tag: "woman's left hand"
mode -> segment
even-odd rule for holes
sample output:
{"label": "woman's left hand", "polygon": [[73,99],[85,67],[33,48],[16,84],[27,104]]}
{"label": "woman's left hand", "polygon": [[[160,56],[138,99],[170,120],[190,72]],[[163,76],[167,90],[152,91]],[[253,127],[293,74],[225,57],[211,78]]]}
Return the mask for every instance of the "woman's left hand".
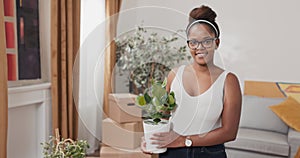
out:
{"label": "woman's left hand", "polygon": [[159,148],[165,148],[165,147],[169,148],[173,148],[180,147],[184,146],[184,137],[171,130],[170,132],[166,132],[158,133],[153,134],[153,137],[151,137],[151,140],[153,140],[152,144],[157,144]]}

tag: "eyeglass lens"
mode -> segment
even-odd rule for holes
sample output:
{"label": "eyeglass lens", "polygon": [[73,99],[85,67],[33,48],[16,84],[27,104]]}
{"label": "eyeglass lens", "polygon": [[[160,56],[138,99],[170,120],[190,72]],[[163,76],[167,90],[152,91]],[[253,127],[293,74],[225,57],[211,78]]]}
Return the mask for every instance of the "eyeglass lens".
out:
{"label": "eyeglass lens", "polygon": [[188,44],[189,48],[193,49],[197,49],[200,45],[200,43],[202,47],[206,48],[210,48],[212,46],[213,42],[215,39],[216,38],[211,38],[213,39],[207,39],[202,41],[198,41],[193,39],[194,40],[188,40]]}

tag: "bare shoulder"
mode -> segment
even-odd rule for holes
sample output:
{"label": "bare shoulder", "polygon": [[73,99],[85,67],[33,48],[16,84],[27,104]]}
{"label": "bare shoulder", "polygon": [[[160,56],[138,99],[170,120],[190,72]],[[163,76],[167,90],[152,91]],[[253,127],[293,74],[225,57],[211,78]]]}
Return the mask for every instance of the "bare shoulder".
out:
{"label": "bare shoulder", "polygon": [[226,77],[226,80],[225,85],[228,86],[237,86],[238,85],[239,87],[239,79],[238,78],[234,73],[230,72],[229,72]]}
{"label": "bare shoulder", "polygon": [[176,68],[171,69],[168,75],[168,80],[171,79],[173,80],[174,79],[179,68],[180,67],[174,67]]}
{"label": "bare shoulder", "polygon": [[237,102],[240,102],[241,100],[241,90],[239,81],[238,76],[231,72],[229,72],[226,77],[225,86],[225,99]]}
{"label": "bare shoulder", "polygon": [[179,68],[180,67],[176,67],[172,69],[171,69],[170,73],[175,74],[176,74]]}

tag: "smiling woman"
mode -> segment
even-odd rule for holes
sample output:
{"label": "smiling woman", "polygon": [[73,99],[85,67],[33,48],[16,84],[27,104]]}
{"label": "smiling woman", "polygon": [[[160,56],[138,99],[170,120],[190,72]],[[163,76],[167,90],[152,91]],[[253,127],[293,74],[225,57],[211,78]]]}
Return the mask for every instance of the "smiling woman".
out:
{"label": "smiling woman", "polygon": [[[172,130],[169,132],[157,133],[153,135],[152,139],[154,144],[161,148],[168,148],[166,152],[159,154],[160,158],[183,157],[181,158],[196,157],[206,157],[223,158],[227,157],[225,150],[224,143],[235,139],[237,133],[241,109],[241,92],[238,79],[236,75],[215,65],[214,62],[214,54],[216,49],[218,49],[220,41],[220,31],[215,19],[217,15],[210,7],[204,5],[193,9],[190,13],[189,23],[186,30],[188,47],[190,48],[190,53],[194,60],[190,65],[183,65],[178,68],[174,68],[168,75],[168,81],[166,87],[167,91],[174,91],[175,96],[181,96],[175,101],[178,105],[171,118]],[[148,146],[144,141],[142,146]]]}

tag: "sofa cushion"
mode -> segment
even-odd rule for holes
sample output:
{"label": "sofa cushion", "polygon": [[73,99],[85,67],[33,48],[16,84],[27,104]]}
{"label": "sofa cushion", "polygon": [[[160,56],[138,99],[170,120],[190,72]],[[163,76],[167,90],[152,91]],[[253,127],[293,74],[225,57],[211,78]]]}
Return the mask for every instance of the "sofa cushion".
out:
{"label": "sofa cushion", "polygon": [[245,95],[243,98],[242,110],[240,122],[240,127],[259,129],[273,131],[277,132],[284,133],[286,134],[288,130],[288,126],[277,116],[272,111],[269,107],[269,106],[278,104],[284,101],[285,98],[266,98],[262,97]]}
{"label": "sofa cushion", "polygon": [[249,151],[251,152],[255,152],[269,154],[279,155],[284,156],[288,156],[289,154],[289,146],[287,140],[287,136],[283,134],[275,132],[267,131],[252,129],[243,128],[239,128],[238,134],[236,140],[225,144],[226,148],[236,149]]}
{"label": "sofa cushion", "polygon": [[293,97],[289,97],[284,101],[277,105],[270,106],[270,109],[284,122],[289,126],[294,129],[300,132],[300,103],[296,101]]}

